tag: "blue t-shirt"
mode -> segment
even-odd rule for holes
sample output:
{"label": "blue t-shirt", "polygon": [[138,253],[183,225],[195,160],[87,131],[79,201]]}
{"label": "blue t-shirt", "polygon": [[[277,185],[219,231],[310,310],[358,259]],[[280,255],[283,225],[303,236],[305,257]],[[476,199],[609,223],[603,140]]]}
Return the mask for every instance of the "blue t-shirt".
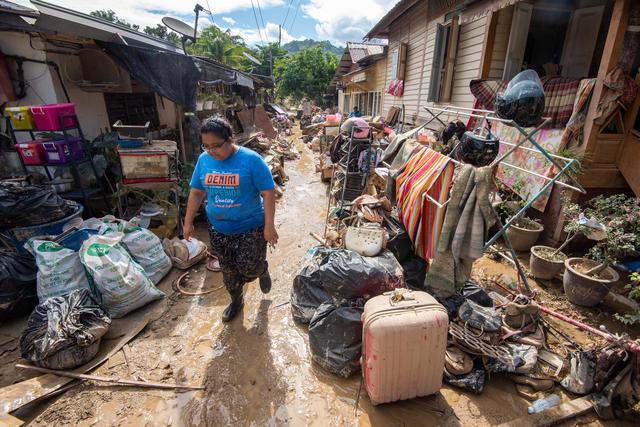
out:
{"label": "blue t-shirt", "polygon": [[205,152],[201,154],[196,165],[190,184],[192,188],[206,191],[208,196],[206,210],[209,221],[215,230],[223,234],[240,234],[264,226],[264,207],[260,192],[274,188],[275,184],[268,166],[260,155],[249,149],[241,147],[237,151],[224,161],[217,160]]}

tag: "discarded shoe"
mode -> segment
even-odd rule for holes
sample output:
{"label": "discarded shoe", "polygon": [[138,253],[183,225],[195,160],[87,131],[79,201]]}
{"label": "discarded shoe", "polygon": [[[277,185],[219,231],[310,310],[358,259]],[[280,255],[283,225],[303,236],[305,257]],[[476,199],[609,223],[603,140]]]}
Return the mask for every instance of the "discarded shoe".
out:
{"label": "discarded shoe", "polygon": [[266,271],[263,275],[259,277],[259,280],[260,288],[263,294],[267,294],[270,292],[272,285],[272,281],[270,275],[268,271]]}
{"label": "discarded shoe", "polygon": [[447,348],[445,355],[445,367],[447,371],[451,374],[456,376],[468,374],[473,368],[473,359],[469,355],[458,348],[453,346]]}
{"label": "discarded shoe", "polygon": [[235,318],[243,306],[243,292],[241,291],[240,293],[235,295],[231,295],[232,299],[230,304],[224,311],[222,317],[222,322],[228,322]]}
{"label": "discarded shoe", "polygon": [[570,373],[562,380],[561,385],[567,390],[575,394],[581,395],[585,395],[591,392],[594,387],[594,379],[596,372],[596,357],[593,351],[578,351],[571,354],[570,369]]}
{"label": "discarded shoe", "polygon": [[[525,331],[517,330],[511,328],[507,326],[503,325],[502,330],[503,335],[502,338],[504,340],[508,339],[511,341],[521,344],[532,345],[539,349],[543,348],[546,343],[546,335],[542,327],[539,324],[533,333],[526,333]],[[531,324],[530,326],[536,326]]]}
{"label": "discarded shoe", "polygon": [[214,272],[218,272],[222,271],[219,260],[218,258],[214,256],[210,256],[208,261],[206,265],[207,270]]}
{"label": "discarded shoe", "polygon": [[537,321],[539,317],[539,306],[535,303],[529,301],[525,296],[521,298],[517,298],[516,301],[508,303],[505,307],[504,321],[506,325],[514,329],[522,329]]}
{"label": "discarded shoe", "polygon": [[508,375],[508,378],[512,380],[516,384],[527,386],[531,388],[536,391],[547,391],[551,390],[554,386],[554,381],[547,379],[538,379],[523,375]]}

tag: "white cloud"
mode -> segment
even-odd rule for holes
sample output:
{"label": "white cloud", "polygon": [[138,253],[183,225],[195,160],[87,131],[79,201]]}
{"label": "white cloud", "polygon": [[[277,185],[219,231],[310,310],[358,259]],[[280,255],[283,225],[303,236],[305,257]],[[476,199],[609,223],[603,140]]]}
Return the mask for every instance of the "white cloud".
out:
{"label": "white cloud", "polygon": [[[144,28],[144,26],[154,26],[160,23],[163,16],[172,16],[193,24],[195,17],[193,10],[195,2],[170,0],[94,0],[90,1],[84,0],[47,0],[64,7],[86,13],[96,10],[112,10],[121,18],[133,24],[137,24]],[[222,2],[208,1],[213,5],[214,21],[221,15],[241,10],[251,9],[251,0],[235,0]],[[284,4],[286,0],[262,0],[260,4],[263,9]],[[201,13],[200,19],[208,21],[207,15]],[[208,7],[206,0],[200,3],[206,8]]]}
{"label": "white cloud", "polygon": [[222,17],[222,20],[226,23],[232,26],[236,24],[236,20],[230,17],[224,16],[226,17]]}
{"label": "white cloud", "polygon": [[[269,43],[277,42],[279,35],[279,25],[272,22],[267,22],[265,28],[262,28],[262,39],[256,27],[250,29],[233,27],[229,28],[232,34],[241,36],[248,45],[262,44],[260,42]],[[291,41],[304,39],[307,37],[294,37],[283,28],[282,30],[281,39],[282,44],[285,44]]]}
{"label": "white cloud", "polygon": [[348,41],[360,41],[364,36],[388,11],[393,6],[393,2],[382,0],[361,0],[348,2],[344,0],[310,0],[308,4],[302,5],[303,12],[317,22],[315,28],[320,39],[326,39],[342,45]]}

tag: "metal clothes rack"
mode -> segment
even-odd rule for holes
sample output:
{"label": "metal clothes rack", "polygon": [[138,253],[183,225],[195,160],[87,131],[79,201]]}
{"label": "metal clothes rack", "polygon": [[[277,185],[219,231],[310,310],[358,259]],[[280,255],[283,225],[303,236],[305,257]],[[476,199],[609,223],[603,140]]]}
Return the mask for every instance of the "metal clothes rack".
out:
{"label": "metal clothes rack", "polygon": [[[438,121],[442,126],[448,126],[440,117],[445,114],[461,117],[480,119],[480,123],[485,122],[491,126],[491,122],[499,122],[517,129],[521,135],[517,142],[513,142],[500,140],[500,143],[510,147],[507,151],[494,160],[490,166],[494,168],[498,165],[518,170],[548,181],[537,194],[532,198],[515,214],[503,225],[494,209],[493,213],[497,216],[500,229],[483,245],[486,252],[499,238],[503,236],[516,267],[526,289],[529,290],[527,278],[518,260],[517,255],[505,233],[508,228],[516,221],[521,218],[532,205],[555,184],[586,194],[586,191],[578,181],[568,172],[579,161],[550,153],[533,138],[551,119],[545,118],[541,124],[529,131],[519,125],[512,120],[508,120],[497,117],[494,111],[472,108],[460,107],[448,105],[441,107],[430,106],[423,108],[432,116],[422,127],[426,126],[434,121]],[[534,155],[542,156],[554,165],[558,172],[551,178],[506,162],[506,158],[517,150],[525,150],[530,152]],[[431,202],[442,208],[448,203],[440,204],[427,195],[426,198]],[[560,181],[561,177],[566,177],[573,185]],[[522,146],[526,142],[530,142],[534,148]],[[461,163],[453,159],[457,164]]]}
{"label": "metal clothes rack", "polygon": [[[367,171],[361,172],[359,166],[359,158],[361,153],[367,151],[368,157],[371,153],[373,145],[373,130],[371,127],[353,126],[346,149],[342,147],[343,155],[337,165],[334,165],[332,177],[329,189],[329,193],[324,237],[326,237],[328,226],[329,216],[332,205],[336,208],[342,209],[350,205],[352,201],[366,192],[369,176]],[[368,130],[368,138],[354,138],[355,132]],[[337,183],[342,180],[341,187],[334,195],[334,189]]]}

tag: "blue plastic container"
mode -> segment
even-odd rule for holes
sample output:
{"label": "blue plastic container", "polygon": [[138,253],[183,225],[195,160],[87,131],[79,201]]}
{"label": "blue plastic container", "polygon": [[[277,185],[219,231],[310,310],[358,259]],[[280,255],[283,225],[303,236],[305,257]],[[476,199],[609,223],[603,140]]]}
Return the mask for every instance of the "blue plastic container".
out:
{"label": "blue plastic container", "polygon": [[29,252],[24,247],[28,240],[34,237],[41,236],[56,236],[62,234],[64,226],[74,218],[81,217],[83,210],[82,205],[70,201],[67,203],[75,205],[75,212],[62,219],[52,222],[34,226],[26,227],[18,227],[11,229],[6,232],[8,236],[18,252],[25,253]]}
{"label": "blue plastic container", "polygon": [[62,246],[68,249],[78,252],[85,240],[94,235],[98,234],[98,230],[88,229],[79,229],[77,230],[58,242]]}
{"label": "blue plastic container", "polygon": [[144,140],[136,139],[123,139],[118,141],[118,144],[120,148],[127,149],[133,149],[142,147],[144,144]]}

